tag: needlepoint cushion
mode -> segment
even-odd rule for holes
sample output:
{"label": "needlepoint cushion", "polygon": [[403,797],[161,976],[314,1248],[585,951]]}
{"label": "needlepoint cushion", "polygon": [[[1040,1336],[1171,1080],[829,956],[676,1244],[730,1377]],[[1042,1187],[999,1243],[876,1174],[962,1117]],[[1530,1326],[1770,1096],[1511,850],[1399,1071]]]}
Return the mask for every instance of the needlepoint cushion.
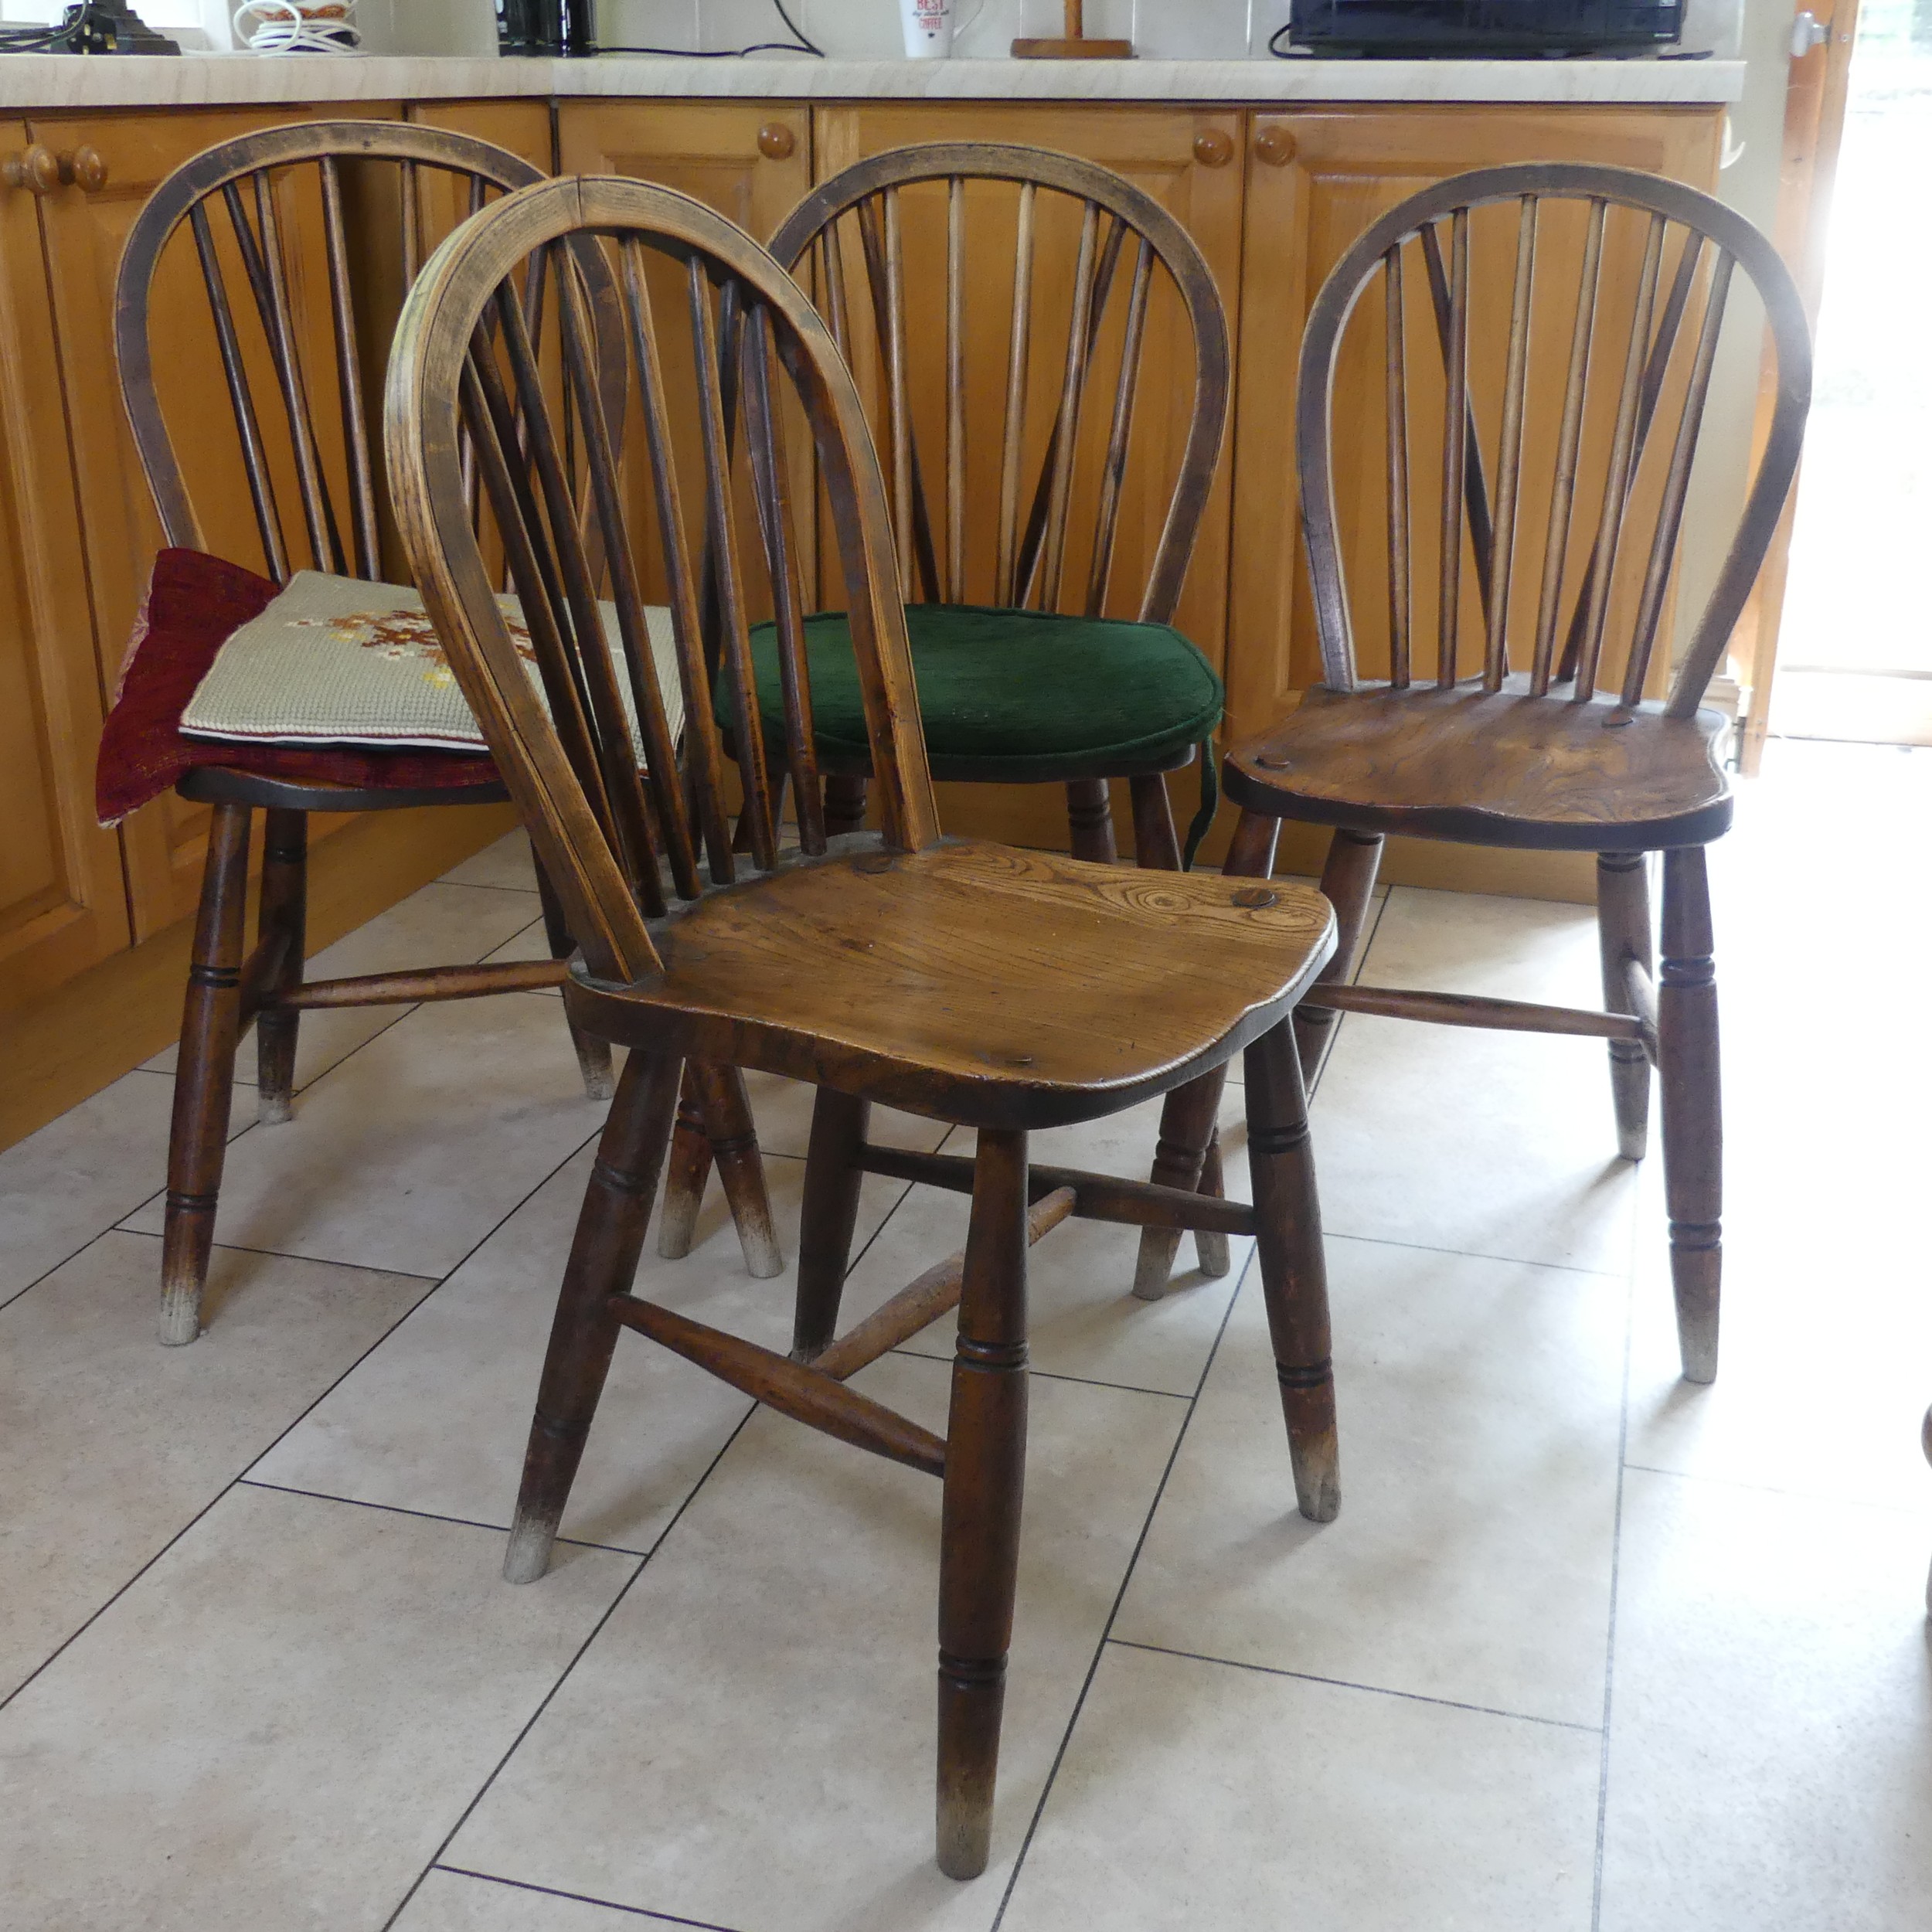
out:
{"label": "needlepoint cushion", "polygon": [[[1202,742],[1219,724],[1225,697],[1221,680],[1201,651],[1172,626],[985,607],[910,604],[906,613],[922,717],[933,775],[1026,782],[1111,774]],[[804,625],[815,736],[822,756],[862,763],[869,755],[862,696],[847,621],[842,612],[809,616]],[[768,623],[753,628],[751,642],[760,713],[768,733],[782,734],[784,713],[775,628]],[[715,703],[721,725],[732,723],[731,700],[721,685]]]}
{"label": "needlepoint cushion", "polygon": [[[419,594],[407,588],[301,570],[267,606],[228,636],[181,716],[181,730],[191,737],[257,743],[362,746],[482,751],[486,742],[463,696]],[[645,611],[650,646],[673,735],[682,721],[682,692],[668,611],[655,607]],[[533,686],[539,689],[536,653],[515,598],[498,600]],[[602,607],[619,692],[636,740],[635,709],[618,641],[614,607]]]}

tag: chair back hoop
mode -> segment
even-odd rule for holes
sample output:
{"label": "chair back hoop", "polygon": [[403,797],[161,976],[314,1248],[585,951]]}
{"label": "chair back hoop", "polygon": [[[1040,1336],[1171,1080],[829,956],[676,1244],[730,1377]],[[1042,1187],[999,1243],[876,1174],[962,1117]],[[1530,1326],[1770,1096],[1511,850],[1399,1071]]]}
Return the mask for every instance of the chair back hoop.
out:
{"label": "chair back hoop", "polygon": [[[1669,607],[1688,490],[1735,270],[1756,287],[1776,366],[1775,407],[1737,526],[1669,689],[1668,715],[1693,716],[1727,645],[1777,526],[1798,463],[1811,387],[1811,343],[1801,300],[1781,257],[1750,223],[1700,190],[1634,170],[1552,162],[1481,169],[1454,176],[1409,197],[1369,226],[1338,261],[1316,298],[1303,340],[1297,404],[1297,468],[1325,685],[1339,691],[1358,688],[1355,638],[1338,527],[1332,417],[1337,366],[1350,317],[1372,282],[1383,287],[1381,368],[1385,406],[1389,682],[1410,682],[1415,547],[1435,546],[1436,685],[1452,686],[1463,672],[1464,633],[1479,633],[1485,688],[1501,690],[1515,661],[1535,696],[1567,683],[1572,698],[1587,701],[1611,680],[1610,638],[1628,638],[1620,682],[1624,705],[1640,702]],[[1471,210],[1517,203],[1506,338],[1492,338],[1503,366],[1499,396],[1472,379]],[[1415,310],[1440,354],[1440,471],[1410,464]],[[1537,275],[1539,250],[1553,252],[1546,206],[1582,203],[1583,231],[1574,283]],[[1528,420],[1532,366],[1564,372],[1560,416],[1553,427]],[[1623,263],[1606,223],[1621,208],[1646,216],[1640,262]],[[1440,484],[1439,529],[1417,527],[1411,496],[1425,480]],[[1634,296],[1626,330],[1604,331],[1600,311]],[[1628,539],[1648,522],[1648,546]]]}
{"label": "chair back hoop", "polygon": [[[387,521],[371,443],[394,317],[424,257],[426,178],[454,175],[458,220],[488,200],[544,179],[543,172],[512,152],[467,135],[398,121],[323,121],[268,129],[219,143],[192,158],[160,182],[135,220],[122,253],[117,284],[114,339],[123,402],[168,545],[217,548],[198,514],[156,390],[155,278],[170,241],[185,223],[191,230],[265,573],[281,582],[301,567],[369,579],[382,576]],[[389,163],[399,174],[394,237],[372,237],[355,195],[362,165]],[[607,289],[596,294],[600,311],[612,302]],[[326,325],[315,311],[326,297]]]}
{"label": "chair back hoop", "polygon": [[[827,849],[811,717],[798,534],[771,373],[774,354],[812,437],[843,572],[886,846],[921,850],[939,838],[882,478],[855,386],[817,312],[772,257],[731,223],[684,194],[627,179],[582,177],[531,186],[477,215],[440,247],[410,291],[391,361],[385,422],[392,490],[407,553],[457,679],[522,811],[594,978],[631,984],[662,968],[648,925],[710,885],[779,866],[778,791],[793,784],[803,851]],[[628,356],[628,407],[641,413],[649,488],[626,491],[587,346],[594,333],[580,271],[590,253],[614,261]],[[498,600],[464,492],[461,447],[473,438],[488,509],[502,543],[548,704],[536,697]],[[784,701],[784,744],[766,748],[748,624],[748,566],[760,569],[770,603]],[[522,326],[515,275],[542,276],[546,257],[558,301],[564,383],[546,393]],[[640,592],[648,555],[662,559],[685,716],[681,742],[673,742]],[[646,275],[653,261],[680,274],[689,342],[669,341]],[[725,755],[713,701],[729,717],[750,853],[733,853]],[[565,489],[564,453],[575,444],[589,468],[587,520]],[[672,400],[696,397],[696,457],[672,436]],[[733,489],[733,445],[747,459],[756,518]],[[732,417],[726,414],[721,344],[740,366]],[[599,611],[592,546],[607,560],[611,606]],[[634,724],[617,685],[619,655]]]}
{"label": "chair back hoop", "polygon": [[[1190,417],[1134,615],[1144,621],[1168,622],[1176,609],[1226,434],[1230,384],[1229,330],[1213,275],[1198,246],[1159,202],[1115,172],[1080,158],[1019,145],[947,141],[899,148],[860,161],[808,193],[782,223],[770,243],[773,255],[816,293],[840,351],[855,368],[852,287],[870,314],[880,368],[879,441],[886,448],[902,580],[926,600],[1060,608],[1070,596],[1083,615],[1102,615],[1115,566],[1155,269],[1158,265],[1177,294],[1192,332],[1193,381]],[[947,183],[944,326],[923,333],[944,350],[944,424],[937,492],[930,491],[913,419],[920,412],[900,194],[906,187]],[[967,485],[969,344],[983,338],[1005,345],[996,530],[989,597],[968,597],[967,502],[993,495]],[[1052,353],[1058,339],[1038,315],[1053,267],[1038,260],[1041,191],[1079,202],[1082,219],[1049,422],[1035,473],[1029,476],[1029,364]],[[975,272],[967,242],[967,185],[1007,182],[1018,188],[1010,315],[1002,328],[968,316]],[[1118,356],[1104,442],[1080,462],[1081,420],[1097,368]],[[1080,580],[1080,536],[1070,536],[1070,514],[1077,499],[1093,533]],[[1118,342],[1102,342],[1115,291],[1124,291]],[[855,217],[859,279],[854,279],[845,216]]]}

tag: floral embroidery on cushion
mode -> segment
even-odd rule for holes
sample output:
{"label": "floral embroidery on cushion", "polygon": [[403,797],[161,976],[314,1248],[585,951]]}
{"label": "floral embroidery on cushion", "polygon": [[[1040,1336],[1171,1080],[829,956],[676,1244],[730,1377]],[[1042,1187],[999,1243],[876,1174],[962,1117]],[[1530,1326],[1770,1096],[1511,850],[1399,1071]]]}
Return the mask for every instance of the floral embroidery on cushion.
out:
{"label": "floral embroidery on cushion", "polygon": [[[450,688],[455,682],[444,650],[430,620],[424,612],[401,610],[387,612],[299,617],[291,620],[291,628],[319,629],[335,641],[355,645],[376,651],[391,662],[416,660],[423,664],[423,680],[437,688]],[[532,639],[523,622],[505,614],[505,623],[519,658],[529,664],[537,662]]]}

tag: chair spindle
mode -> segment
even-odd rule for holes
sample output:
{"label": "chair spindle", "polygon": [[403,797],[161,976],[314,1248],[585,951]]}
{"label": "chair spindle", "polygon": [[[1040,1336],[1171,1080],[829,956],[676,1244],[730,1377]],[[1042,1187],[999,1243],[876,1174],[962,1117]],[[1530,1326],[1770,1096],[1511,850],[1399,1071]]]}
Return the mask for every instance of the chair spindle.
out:
{"label": "chair spindle", "polygon": [[1549,685],[1577,471],[1607,209],[1605,200],[1591,198],[1554,473],[1531,682],[1532,695],[1545,696]]}
{"label": "chair spindle", "polygon": [[1485,688],[1500,691],[1509,673],[1509,628],[1522,463],[1539,203],[1535,196],[1526,195],[1521,199],[1499,446],[1488,642],[1485,668]]}

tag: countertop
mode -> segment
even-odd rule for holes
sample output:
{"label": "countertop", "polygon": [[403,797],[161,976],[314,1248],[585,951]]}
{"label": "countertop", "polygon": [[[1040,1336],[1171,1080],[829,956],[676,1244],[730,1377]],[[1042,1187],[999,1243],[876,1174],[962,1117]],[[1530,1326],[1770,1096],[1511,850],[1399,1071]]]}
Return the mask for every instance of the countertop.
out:
{"label": "countertop", "polygon": [[1113,61],[721,60],[609,56],[580,60],[243,55],[151,56],[0,56],[0,109],[20,111],[502,97],[744,97],[765,99],[935,99],[1268,103],[1326,102],[1514,103],[1529,104],[1720,104],[1737,100],[1743,88],[1744,63],[1706,60],[1457,61],[1274,60]]}

